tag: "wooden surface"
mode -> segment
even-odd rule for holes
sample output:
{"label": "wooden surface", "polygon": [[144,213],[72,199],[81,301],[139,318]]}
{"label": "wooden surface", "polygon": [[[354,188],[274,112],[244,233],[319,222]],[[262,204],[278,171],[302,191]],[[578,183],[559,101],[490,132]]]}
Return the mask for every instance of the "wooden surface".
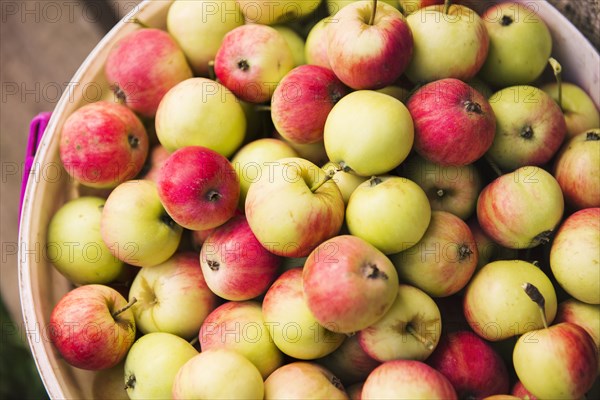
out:
{"label": "wooden surface", "polygon": [[[2,83],[0,109],[0,150],[2,170],[2,179],[0,195],[0,239],[2,256],[0,278],[2,297],[14,318],[20,320],[20,311],[17,278],[17,264],[18,204],[23,160],[27,137],[29,121],[39,112],[51,111],[77,68],[114,22],[115,17],[123,16],[137,4],[136,0],[74,1],[44,1],[2,0],[0,20],[0,74]],[[600,12],[597,0],[570,1],[550,0],[560,9],[580,28],[598,49],[600,39],[599,18]]]}

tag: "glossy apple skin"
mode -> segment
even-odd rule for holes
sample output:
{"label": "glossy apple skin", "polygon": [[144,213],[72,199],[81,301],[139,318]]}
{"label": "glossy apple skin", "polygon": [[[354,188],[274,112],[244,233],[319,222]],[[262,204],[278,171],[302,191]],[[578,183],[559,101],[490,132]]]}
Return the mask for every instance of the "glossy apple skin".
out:
{"label": "glossy apple skin", "polygon": [[455,215],[442,211],[433,211],[431,221],[424,235],[418,243],[411,248],[390,257],[396,268],[400,279],[419,288],[434,297],[445,297],[459,292],[470,280],[476,268],[478,260],[478,252],[475,240],[467,224]]}
{"label": "glossy apple skin", "polygon": [[571,215],[563,222],[554,239],[550,253],[550,266],[557,281],[570,295],[581,301],[592,304],[600,304],[600,208],[591,208],[581,210]]}
{"label": "glossy apple skin", "polygon": [[305,59],[307,64],[320,66],[331,69],[331,67],[328,56],[328,51],[327,28],[330,22],[330,18],[326,17],[315,24],[308,34],[305,45]]}
{"label": "glossy apple skin", "polygon": [[188,146],[175,151],[165,162],[162,167],[157,181],[158,192],[162,203],[173,220],[185,228],[193,230],[204,230],[214,228],[223,224],[233,216],[237,207],[240,191],[239,181],[232,165],[225,157],[214,151],[200,146]]}
{"label": "glossy apple skin", "polygon": [[371,371],[381,364],[381,363],[368,355],[361,346],[358,339],[358,335],[353,335],[346,338],[340,347],[326,357],[317,360],[318,363],[324,366],[340,379],[345,386],[348,386],[365,380]]}
{"label": "glossy apple skin", "polygon": [[200,264],[207,284],[214,293],[227,300],[234,300],[238,301],[249,300],[265,293],[275,279],[282,260],[279,256],[269,252],[258,241],[250,228],[245,216],[236,216],[217,228],[207,239],[202,246],[200,254]]}
{"label": "glossy apple skin", "polygon": [[542,329],[528,333],[520,337],[515,346],[513,353],[513,362],[517,376],[528,390],[539,398],[553,398],[576,399],[584,395],[592,386],[597,376],[598,356],[598,350],[591,336],[581,327],[571,323],[565,322],[551,326],[547,329]]}
{"label": "glossy apple skin", "polygon": [[507,248],[516,249],[531,248],[546,242],[548,233],[553,231],[561,221],[564,209],[564,202],[561,189],[555,178],[540,167],[526,166],[497,178],[483,189],[479,196],[477,204],[477,219],[483,231],[497,243]]}
{"label": "glossy apple skin", "polygon": [[439,372],[420,361],[406,360],[387,361],[375,369],[366,380],[363,387],[362,396],[363,399],[396,399],[400,398],[419,399],[428,399],[435,398],[451,400],[457,399],[457,395],[449,380]]}
{"label": "glossy apple skin", "polygon": [[451,5],[446,12],[444,5],[433,5],[419,10],[409,15],[407,21],[413,34],[414,42],[414,53],[411,61],[406,71],[406,75],[413,83],[429,82],[445,78],[454,78],[467,81],[475,76],[485,62],[488,53],[489,37],[483,21],[473,9],[460,5]]}
{"label": "glossy apple skin", "polygon": [[600,129],[594,129],[582,133],[572,138],[569,142],[565,143],[563,147],[556,158],[554,166],[554,175],[562,189],[566,203],[576,210],[585,208],[600,207]]}
{"label": "glossy apple skin", "polygon": [[286,74],[295,67],[292,51],[282,35],[273,28],[265,25],[249,25],[239,26],[226,34],[215,58],[215,72],[218,79],[240,99],[253,103],[260,103],[269,101],[277,85]]}
{"label": "glossy apple skin", "polygon": [[141,170],[147,157],[149,144],[147,132],[138,117],[130,109],[120,104],[101,101],[85,105],[78,109],[67,118],[61,132],[59,148],[61,162],[69,174],[76,180],[87,186],[99,188],[112,188],[125,181],[134,178]]}
{"label": "glossy apple skin", "polygon": [[[384,315],[394,302],[398,289],[398,277],[393,265],[386,256],[366,241],[349,235],[335,237],[322,243],[310,254],[305,263],[303,273],[303,285],[305,297],[309,308],[320,324],[335,332],[350,333],[363,329],[375,322]],[[337,282],[333,286],[330,282]]]}
{"label": "glossy apple skin", "polygon": [[324,67],[309,65],[303,65],[293,69],[283,78],[273,93],[271,104],[271,114],[276,130],[288,141],[300,144],[307,144],[322,141],[325,123],[328,116],[335,103],[348,93],[349,89],[341,82],[331,70]]}
{"label": "glossy apple skin", "polygon": [[509,377],[507,369],[502,359],[489,344],[475,334],[469,331],[459,331],[443,336],[436,349],[426,362],[449,380],[456,391],[459,398],[481,398],[502,393],[509,393]]}
{"label": "glossy apple skin", "polygon": [[418,89],[408,100],[407,106],[415,124],[415,151],[429,161],[445,166],[451,165],[458,166],[470,164],[482,157],[493,143],[496,127],[496,120],[490,103],[478,92],[467,84],[457,79],[449,78],[432,82]]}
{"label": "glossy apple skin", "polygon": [[403,15],[395,8],[380,0],[377,4],[377,10],[374,23],[369,26],[369,21],[372,11],[372,3],[358,2],[352,3],[338,11],[335,16],[335,22],[328,27],[328,58],[333,70],[340,80],[353,89],[378,89],[394,83],[407,67],[413,52],[413,38],[409,27]]}
{"label": "glossy apple skin", "polygon": [[105,66],[105,73],[109,83],[117,86],[116,91],[117,97],[123,97],[126,105],[140,115],[150,118],[154,117],[160,102],[166,93],[178,83],[192,77],[192,72],[187,62],[186,57],[173,38],[164,30],[148,28],[144,28],[130,33],[119,41],[111,50],[107,58]]}
{"label": "glossy apple skin", "polygon": [[[567,139],[573,138],[583,132],[600,127],[600,113],[593,101],[583,89],[572,83],[566,82],[562,82],[562,108],[565,117],[567,128]],[[550,95],[554,100],[558,102],[558,84],[554,82],[542,86],[541,89]]]}
{"label": "glossy apple skin", "polygon": [[463,308],[465,317],[470,326],[476,334],[486,340],[496,342],[543,327],[538,306],[531,301],[520,286],[527,281],[537,287],[546,300],[545,309],[545,314],[549,323],[555,318],[557,306],[557,300],[555,291],[551,281],[539,268],[530,263],[519,260],[503,260],[489,263],[476,273],[467,286],[464,297]]}
{"label": "glossy apple skin", "polygon": [[325,399],[338,400],[349,399],[343,387],[337,378],[329,371],[318,364],[306,362],[292,362],[281,367],[272,373],[265,381],[265,400],[288,399]]}
{"label": "glossy apple skin", "polygon": [[488,156],[503,170],[513,170],[523,166],[540,166],[546,164],[555,154],[559,149],[566,135],[567,127],[563,113],[556,103],[548,94],[533,86],[522,85],[509,87],[496,92],[489,100],[496,119],[496,134],[493,143],[488,152]]}
{"label": "glossy apple skin", "polygon": [[[557,313],[555,320],[556,323],[563,322],[569,322],[580,326],[585,329],[595,342],[596,346],[600,352],[600,305],[595,305],[584,303],[574,299],[569,299],[559,303]],[[600,361],[599,359],[598,371],[600,372]]]}
{"label": "glossy apple skin", "polygon": [[127,302],[115,289],[102,285],[84,285],[67,292],[52,309],[48,330],[49,338],[61,355],[69,364],[78,368],[89,370],[98,370],[112,368],[124,359],[135,339],[136,329],[135,321],[131,310],[126,310],[113,318],[112,314],[126,306]]}

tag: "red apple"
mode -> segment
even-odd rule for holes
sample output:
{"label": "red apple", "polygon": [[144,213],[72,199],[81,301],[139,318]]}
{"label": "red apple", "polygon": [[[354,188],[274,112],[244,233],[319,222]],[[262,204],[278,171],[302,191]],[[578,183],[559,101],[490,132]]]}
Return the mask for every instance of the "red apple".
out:
{"label": "red apple", "polygon": [[348,235],[335,237],[322,243],[309,256],[304,265],[303,276],[304,293],[309,308],[320,324],[335,332],[350,333],[366,328],[382,317],[393,304],[398,292],[398,277],[393,265],[389,259],[372,245],[360,238]]}
{"label": "red apple", "polygon": [[428,358],[427,363],[446,377],[450,381],[460,398],[474,398],[478,399],[496,394],[503,394],[509,392],[509,377],[507,369],[502,359],[489,344],[475,334],[469,331],[459,331],[443,336],[434,353]]}
{"label": "red apple", "polygon": [[[580,326],[586,330],[593,339],[600,352],[600,305],[587,304],[574,299],[569,299],[560,303],[559,303],[555,320],[555,322],[569,322]],[[599,359],[598,371],[600,372],[600,361]]]}
{"label": "red apple", "polygon": [[215,230],[205,241],[200,252],[200,264],[208,286],[213,292],[224,299],[239,301],[252,299],[266,292],[275,278],[282,259],[264,248],[257,239],[250,228],[245,216],[236,216]]}
{"label": "red apple", "polygon": [[349,399],[338,378],[329,371],[317,364],[306,362],[292,362],[275,370],[265,381],[265,400],[294,399],[319,399],[338,400]]}
{"label": "red apple", "polygon": [[364,381],[371,372],[381,363],[368,355],[361,346],[358,339],[358,335],[353,335],[346,338],[340,347],[326,357],[317,360],[318,363],[323,365],[341,380],[343,384],[347,386],[359,382]]}
{"label": "red apple", "polygon": [[112,188],[125,181],[133,178],[141,171],[148,153],[148,136],[142,123],[133,112],[123,105],[102,101],[82,106],[68,117],[61,131],[60,144],[60,156],[62,163],[69,174],[84,185],[100,188]]}
{"label": "red apple", "polygon": [[413,50],[413,38],[409,27],[403,15],[394,7],[381,1],[377,2],[375,8],[372,2],[353,2],[335,14],[335,22],[328,25],[328,58],[333,70],[340,80],[353,89],[379,89],[394,83],[407,67],[410,61]]}
{"label": "red apple", "polygon": [[336,76],[330,69],[314,65],[302,65],[292,70],[283,78],[273,94],[271,105],[271,114],[275,127],[279,133],[288,141],[300,144],[307,144],[322,141],[325,122],[332,108],[349,90]]}
{"label": "red apple", "polygon": [[161,201],[169,214],[179,225],[192,230],[203,230],[216,227],[224,223],[234,215],[237,205],[240,192],[239,182],[233,166],[225,157],[214,151],[200,146],[188,146],[175,151],[165,162],[160,172],[157,183],[158,191]]}
{"label": "red apple", "polygon": [[515,396],[520,399],[525,400],[538,400],[538,398],[534,396],[531,392],[528,391],[522,383],[521,381],[517,381],[513,387],[511,391],[511,395]]}
{"label": "red apple", "polygon": [[50,316],[49,337],[63,358],[70,364],[78,368],[90,370],[98,370],[112,368],[123,360],[135,339],[136,327],[132,311],[128,309],[122,311],[127,305],[127,300],[115,290],[103,285],[84,285],[70,291],[65,294],[54,307]]}
{"label": "red apple", "polygon": [[180,82],[192,77],[192,72],[182,51],[170,35],[165,30],[145,28],[130,33],[119,41],[111,50],[107,58],[105,66],[105,73],[109,83],[114,85],[114,89],[117,97],[123,100],[126,105],[142,116],[151,118],[155,116],[159,104],[166,92]]}
{"label": "red apple", "polygon": [[407,106],[414,122],[415,128],[415,151],[429,161],[446,166],[451,165],[458,166],[470,164],[482,157],[492,144],[495,136],[496,122],[493,110],[485,97],[467,84],[457,79],[449,78],[432,82],[418,89],[408,101]]}

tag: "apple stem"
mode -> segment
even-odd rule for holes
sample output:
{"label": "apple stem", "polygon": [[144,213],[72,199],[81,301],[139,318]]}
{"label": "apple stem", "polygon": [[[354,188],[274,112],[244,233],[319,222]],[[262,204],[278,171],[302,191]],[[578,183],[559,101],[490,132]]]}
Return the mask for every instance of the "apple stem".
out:
{"label": "apple stem", "polygon": [[198,343],[199,339],[198,335],[197,337],[196,335],[192,340],[189,341],[190,345],[194,346]]}
{"label": "apple stem", "polygon": [[549,58],[549,63],[553,69],[554,75],[556,79],[558,88],[558,104],[560,108],[564,111],[563,109],[562,102],[562,67],[560,63],[555,59],[552,57]]}
{"label": "apple stem", "polygon": [[486,154],[485,157],[485,159],[492,169],[498,176],[502,176],[503,174],[501,170],[495,162]]}
{"label": "apple stem", "polygon": [[134,18],[133,17],[132,22],[138,25],[143,28],[147,29],[151,28],[150,27],[139,19],[138,18]]}
{"label": "apple stem", "polygon": [[370,186],[370,187],[374,187],[382,183],[383,182],[381,178],[374,176],[369,180]]}
{"label": "apple stem", "polygon": [[271,112],[271,106],[265,105],[258,105],[254,107],[255,111],[260,112]]}
{"label": "apple stem", "polygon": [[115,318],[119,315],[124,312],[130,308],[137,302],[137,298],[135,297],[134,296],[130,302],[128,303],[122,308],[112,313],[112,317]]}
{"label": "apple stem", "polygon": [[448,15],[450,6],[451,6],[452,1],[450,0],[445,0],[444,7],[444,14]]}
{"label": "apple stem", "polygon": [[545,299],[537,287],[530,283],[522,283],[522,288],[531,300],[536,303],[540,312],[543,324],[546,329],[548,328],[548,325],[545,313]]}
{"label": "apple stem", "polygon": [[311,192],[315,192],[322,186],[327,182],[332,179],[335,173],[341,170],[339,167],[338,168],[328,171],[324,179],[316,184],[312,187],[310,188]]}
{"label": "apple stem", "polygon": [[215,63],[214,60],[210,60],[208,63],[208,71],[209,79],[216,81]]}
{"label": "apple stem", "polygon": [[586,141],[600,141],[600,131],[591,130],[593,131],[588,131],[586,135]]}
{"label": "apple stem", "polygon": [[426,338],[417,332],[415,328],[410,324],[406,325],[406,330],[414,337],[425,346],[428,350],[432,351],[434,349],[434,345],[432,341]]}
{"label": "apple stem", "polygon": [[377,4],[378,0],[373,0],[373,6],[369,22],[368,24],[372,26],[374,23],[376,15],[377,8]]}

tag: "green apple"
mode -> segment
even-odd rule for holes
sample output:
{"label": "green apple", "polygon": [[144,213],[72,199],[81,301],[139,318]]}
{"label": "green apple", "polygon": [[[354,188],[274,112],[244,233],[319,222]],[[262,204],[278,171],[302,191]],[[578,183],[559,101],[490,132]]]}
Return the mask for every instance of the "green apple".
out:
{"label": "green apple", "polygon": [[374,177],[360,185],[351,195],[346,211],[346,224],[351,234],[360,237],[373,245],[385,254],[398,253],[411,247],[421,240],[429,225],[431,217],[431,208],[425,192],[415,183],[405,178],[388,176]]}
{"label": "green apple", "polygon": [[385,94],[368,90],[360,90],[349,94],[342,98],[332,109],[325,124],[324,137],[325,148],[331,161],[338,164],[342,163],[359,175],[367,177],[387,173],[404,161],[412,148],[414,137],[414,127],[412,118],[408,110],[401,101]]}
{"label": "green apple", "polygon": [[242,210],[245,204],[246,196],[251,184],[255,182],[268,170],[269,166],[274,164],[279,159],[299,156],[295,150],[286,142],[281,140],[270,138],[265,138],[256,140],[245,145],[236,153],[231,161],[233,165],[239,180],[241,189],[239,203]]}
{"label": "green apple", "polygon": [[167,16],[167,29],[181,48],[196,75],[209,77],[209,62],[213,60],[226,33],[235,28],[244,24],[244,18],[236,2],[228,1],[201,0],[196,1],[176,0],[169,8]]}
{"label": "green apple", "polygon": [[246,128],[246,118],[240,102],[232,92],[220,83],[204,78],[192,78],[182,82],[169,90],[160,103],[155,120],[156,132],[161,144],[170,152],[186,146],[203,146],[215,151],[226,157],[231,156],[243,142]]}
{"label": "green apple", "polygon": [[302,268],[295,268],[282,274],[271,286],[265,295],[262,305],[265,324],[270,328],[270,334],[278,348],[284,353],[297,359],[308,360],[319,358],[331,353],[337,349],[345,339],[345,335],[333,332],[320,325],[312,314],[303,297],[302,278]]}
{"label": "green apple", "polygon": [[296,20],[312,13],[318,6],[321,0],[282,0],[278,1],[264,0],[236,0],[239,5],[247,23],[269,25],[280,24]]}
{"label": "green apple", "polygon": [[347,205],[351,195],[358,186],[368,179],[345,171],[340,169],[333,162],[329,162],[322,168],[329,174],[333,174],[333,180],[339,188],[345,203]]}
{"label": "green apple", "polygon": [[272,373],[265,381],[265,400],[294,399],[318,400],[322,399],[337,400],[346,400],[349,398],[339,380],[330,371],[319,365],[307,362],[292,362],[281,367]]}
{"label": "green apple", "polygon": [[404,103],[408,100],[410,93],[411,92],[407,89],[399,86],[392,85],[379,89],[375,90],[380,93],[386,94],[395,98]]}
{"label": "green apple", "polygon": [[522,85],[530,83],[539,77],[545,68],[552,51],[552,39],[549,31],[544,21],[537,15],[532,7],[527,5],[513,2],[508,2],[491,5],[483,14],[482,18],[490,38],[488,56],[480,72],[480,77],[495,87],[505,87],[515,85]]}
{"label": "green apple", "polygon": [[270,333],[270,326],[265,321],[260,303],[253,301],[245,301],[243,302],[227,302],[218,307],[205,318],[199,333],[199,342],[203,351],[214,349],[227,349],[235,351],[244,356],[256,366],[264,379],[283,364],[283,355],[274,343]]}
{"label": "green apple", "polygon": [[305,42],[300,35],[290,28],[286,26],[277,25],[272,27],[276,30],[282,35],[289,46],[292,52],[293,57],[295,66],[306,64],[305,57]]}
{"label": "green apple", "polygon": [[[328,10],[330,15],[333,16],[341,9],[352,3],[353,3],[359,0],[326,0]],[[398,9],[398,0],[379,0],[386,3]]]}
{"label": "green apple", "polygon": [[224,349],[212,349],[203,351],[186,362],[178,371],[173,384],[172,399],[221,399],[225,400],[238,399],[254,400],[263,398],[264,390],[263,378],[257,368],[244,356],[232,350]]}
{"label": "green apple", "polygon": [[326,17],[316,23],[309,32],[305,44],[305,60],[307,64],[323,66],[323,67],[331,69],[328,57],[328,52],[327,29],[328,25],[331,21],[330,17]]}
{"label": "green apple", "polygon": [[160,201],[156,185],[153,181],[143,180],[132,180],[123,183],[113,190],[106,201],[102,214],[101,223],[101,230],[102,238],[114,256],[129,264],[142,267],[147,266],[157,265],[165,261],[175,253],[180,242],[183,229],[170,218]]}
{"label": "green apple", "polygon": [[48,228],[47,246],[47,254],[48,258],[60,273],[73,283],[77,284],[108,283],[116,279],[123,270],[123,262],[113,255],[102,239],[100,229],[102,212],[105,203],[104,199],[96,197],[82,197],[67,202],[53,215]]}
{"label": "green apple", "polygon": [[[572,83],[562,82],[562,96],[560,105],[564,113],[567,127],[567,138],[571,138],[579,134],[588,130],[600,127],[600,113],[590,96],[580,87]],[[556,83],[549,83],[540,88],[550,95],[554,100],[558,102],[559,85]]]}
{"label": "green apple", "polygon": [[183,365],[199,353],[190,343],[171,333],[157,332],[147,334],[141,337],[134,343],[126,357],[124,371],[124,381],[129,399],[164,399],[171,398],[172,388],[176,375]]}
{"label": "green apple", "polygon": [[537,287],[546,300],[545,309],[546,320],[551,321],[555,318],[557,307],[557,300],[554,288],[549,278],[536,266],[525,261],[517,260],[503,260],[493,262],[488,264],[478,271],[467,286],[464,299],[464,313],[467,321],[476,334],[489,341],[498,341],[544,327],[537,305],[531,301],[522,288],[523,283],[529,282]]}

